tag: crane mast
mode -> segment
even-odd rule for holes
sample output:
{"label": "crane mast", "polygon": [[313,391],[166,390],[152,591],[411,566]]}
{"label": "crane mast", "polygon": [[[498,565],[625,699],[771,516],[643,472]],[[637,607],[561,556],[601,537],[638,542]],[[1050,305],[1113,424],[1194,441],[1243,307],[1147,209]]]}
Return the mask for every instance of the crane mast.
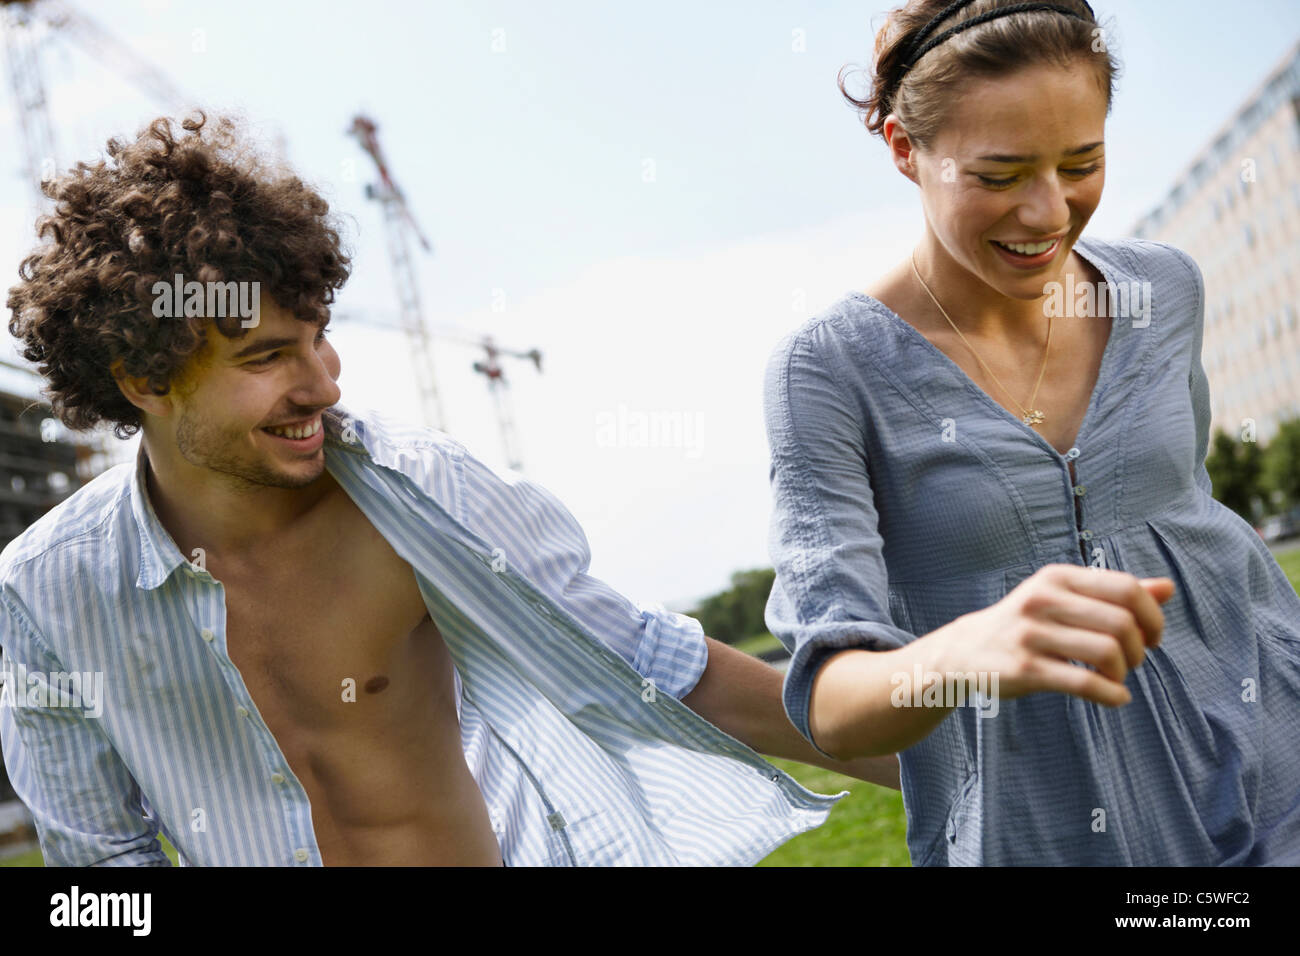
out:
{"label": "crane mast", "polygon": [[484,337],[479,344],[485,349],[486,355],[484,359],[473,364],[473,370],[486,376],[501,434],[506,461],[509,468],[522,471],[522,461],[508,383],[499,360],[502,354],[532,360],[540,374],[541,370],[541,353],[535,348],[527,352],[522,352],[501,348],[495,345],[491,337]]}
{"label": "crane mast", "polygon": [[398,300],[401,328],[409,342],[422,415],[426,424],[439,430],[446,430],[437,388],[431,339],[424,321],[417,276],[410,246],[410,236],[414,236],[425,251],[432,249],[418,226],[401,191],[392,178],[377,137],[377,125],[366,116],[359,115],[354,118],[350,131],[375,163],[379,182],[366,185],[366,197],[379,202],[384,216],[388,248]]}
{"label": "crane mast", "polygon": [[35,32],[33,3],[5,0],[0,5],[3,22],[5,56],[8,79],[22,138],[25,179],[35,192],[34,198],[38,209],[43,206],[45,199],[41,186],[43,181],[53,175],[56,162],[56,150],[40,63],[39,42]]}

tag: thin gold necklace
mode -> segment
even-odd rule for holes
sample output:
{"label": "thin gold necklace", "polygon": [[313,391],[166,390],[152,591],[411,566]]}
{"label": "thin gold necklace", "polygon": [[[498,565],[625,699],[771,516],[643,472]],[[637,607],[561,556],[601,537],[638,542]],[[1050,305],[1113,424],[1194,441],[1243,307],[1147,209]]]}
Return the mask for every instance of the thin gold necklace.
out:
{"label": "thin gold necklace", "polygon": [[1021,410],[1024,416],[1021,420],[1027,427],[1042,423],[1045,419],[1044,413],[1040,410],[1032,408],[1045,371],[1052,332],[1052,316],[1048,316],[1048,332],[1041,369],[1030,400],[1031,408],[1027,409],[1016,400],[982,360],[976,351],[945,311],[922,278],[916,265],[913,251],[911,258],[913,270],[924,289],[958,335],[971,351],[981,366],[993,380]]}

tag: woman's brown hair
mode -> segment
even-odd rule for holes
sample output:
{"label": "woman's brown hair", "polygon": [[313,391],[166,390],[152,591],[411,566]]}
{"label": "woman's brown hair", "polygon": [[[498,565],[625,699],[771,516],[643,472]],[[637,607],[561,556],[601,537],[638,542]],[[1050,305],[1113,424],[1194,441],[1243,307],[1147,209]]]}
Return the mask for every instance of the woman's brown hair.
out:
{"label": "woman's brown hair", "polygon": [[[863,99],[856,98],[845,89],[845,67],[839,74],[839,87],[845,99],[863,114],[863,122],[871,133],[882,136],[885,118],[893,112],[918,148],[929,150],[944,123],[948,108],[963,83],[974,77],[1001,77],[1032,65],[1068,66],[1082,61],[1091,65],[1109,112],[1120,65],[1109,49],[1112,30],[1101,27],[1081,0],[1051,0],[1057,5],[1077,13],[1079,18],[1052,11],[1038,10],[1012,13],[956,33],[923,55],[903,75],[904,59],[919,31],[950,4],[950,0],[913,0],[891,11],[876,34],[870,91]],[[1014,5],[1019,0],[976,0],[934,25],[926,40],[959,23],[998,8]]]}
{"label": "woman's brown hair", "polygon": [[328,305],[350,275],[350,264],[326,200],[286,169],[257,157],[229,117],[209,118],[201,110],[180,124],[184,134],[178,136],[167,117],[156,118],[131,141],[108,140],[108,161],[83,163],[41,187],[55,208],[35,223],[43,243],[19,265],[20,282],[8,291],[9,331],[24,343],[23,356],[39,366],[54,413],[69,428],[80,431],[108,421],[120,439],[134,434],[142,424],[141,412],[123,396],[110,369],[119,361],[126,376],[145,379],[154,394],[166,395],[192,356],[204,348],[209,323],[230,339],[247,334],[238,318],[160,317],[153,315],[154,284],[182,274],[187,282],[260,282],[260,291],[303,322],[322,323],[329,317]]}

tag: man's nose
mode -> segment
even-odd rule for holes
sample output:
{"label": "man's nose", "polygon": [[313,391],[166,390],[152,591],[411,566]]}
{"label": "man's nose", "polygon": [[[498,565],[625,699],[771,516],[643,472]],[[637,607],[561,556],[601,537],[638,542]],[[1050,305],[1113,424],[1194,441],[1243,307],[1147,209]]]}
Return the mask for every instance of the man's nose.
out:
{"label": "man's nose", "polygon": [[306,380],[301,383],[294,396],[295,401],[305,407],[327,407],[337,404],[341,396],[341,390],[337,384],[333,366],[338,363],[320,352],[314,350],[307,362],[308,371]]}

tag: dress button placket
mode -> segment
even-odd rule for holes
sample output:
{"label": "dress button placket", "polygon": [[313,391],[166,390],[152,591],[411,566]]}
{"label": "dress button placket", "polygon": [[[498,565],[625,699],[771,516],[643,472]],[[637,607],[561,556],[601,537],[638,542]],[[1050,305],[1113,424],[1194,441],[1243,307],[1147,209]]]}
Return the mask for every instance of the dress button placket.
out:
{"label": "dress button placket", "polygon": [[1080,554],[1085,565],[1089,564],[1088,547],[1086,543],[1092,540],[1093,534],[1091,530],[1081,527],[1083,523],[1082,510],[1082,499],[1086,492],[1086,486],[1077,482],[1077,473],[1073,463],[1081,455],[1077,446],[1072,446],[1066,453],[1064,457],[1070,464],[1071,480],[1075,482],[1071,488],[1074,498],[1077,535],[1081,542],[1086,542],[1080,544]]}

